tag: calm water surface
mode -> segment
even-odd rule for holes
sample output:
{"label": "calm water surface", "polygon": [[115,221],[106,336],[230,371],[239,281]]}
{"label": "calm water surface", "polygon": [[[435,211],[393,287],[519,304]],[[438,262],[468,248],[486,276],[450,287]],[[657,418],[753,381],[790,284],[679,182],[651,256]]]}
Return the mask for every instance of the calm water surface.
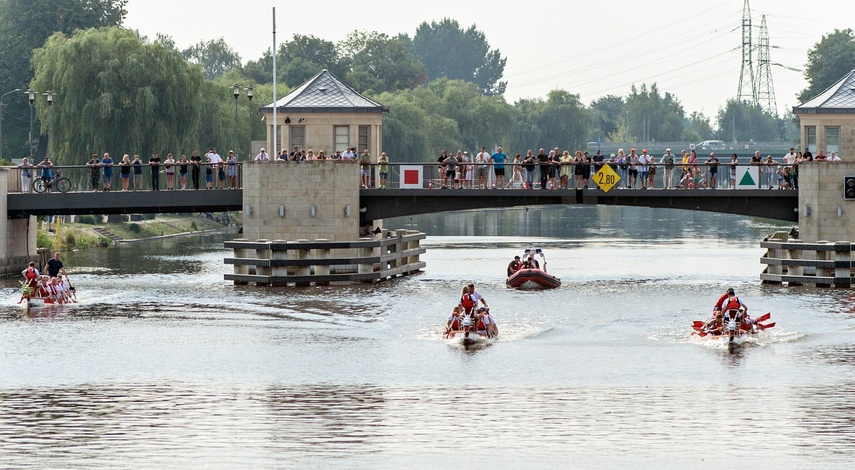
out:
{"label": "calm water surface", "polygon": [[[224,280],[222,238],[187,238],[67,254],[66,259],[82,301],[77,305],[21,315],[16,281],[4,281],[0,315],[0,468],[194,468],[392,467],[731,468],[739,463],[760,468],[851,468],[855,458],[855,321],[852,291],[762,286],[759,239],[777,229],[790,229],[766,220],[668,210],[574,207],[485,211],[390,221],[387,225],[428,231],[427,269],[420,275],[374,285],[265,289],[231,286]],[[756,315],[770,310],[778,325],[734,353],[689,336],[691,322],[706,316],[714,300],[731,285]],[[500,326],[500,340],[473,350],[447,343],[440,335],[441,324],[469,279],[486,298]],[[524,293],[503,287],[507,261],[531,245],[546,248],[549,271],[563,278],[561,289]]]}

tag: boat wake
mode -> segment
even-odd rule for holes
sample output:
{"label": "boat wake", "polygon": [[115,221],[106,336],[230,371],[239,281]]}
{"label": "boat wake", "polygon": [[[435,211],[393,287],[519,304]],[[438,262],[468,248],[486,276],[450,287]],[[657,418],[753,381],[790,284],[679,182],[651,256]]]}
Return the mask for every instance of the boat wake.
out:
{"label": "boat wake", "polygon": [[[759,347],[766,347],[775,344],[779,344],[795,342],[806,336],[802,333],[775,331],[764,331],[758,333],[746,336],[740,338],[740,346],[744,348]],[[728,350],[730,346],[726,337],[721,336],[715,337],[710,336],[702,337],[696,335],[692,335],[685,341],[707,348],[717,350]]]}

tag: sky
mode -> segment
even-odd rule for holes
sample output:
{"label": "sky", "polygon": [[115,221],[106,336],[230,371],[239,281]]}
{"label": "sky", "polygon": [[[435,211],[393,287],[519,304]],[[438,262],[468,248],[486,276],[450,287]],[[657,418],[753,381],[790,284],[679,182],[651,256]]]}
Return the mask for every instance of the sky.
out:
{"label": "sky", "polygon": [[[742,61],[742,23],[744,0],[660,0],[656,2],[625,0],[523,2],[500,0],[483,1],[433,0],[422,2],[379,0],[368,2],[329,0],[314,2],[276,2],[269,0],[243,0],[239,2],[172,0],[129,0],[125,25],[152,39],[159,33],[171,36],[179,49],[221,37],[240,55],[243,62],[260,58],[273,45],[272,7],[276,7],[277,44],[288,41],[294,34],[311,35],[333,42],[343,41],[351,30],[376,31],[392,35],[405,32],[412,37],[420,23],[452,18],[465,28],[473,24],[484,33],[489,45],[507,59],[504,78],[508,83],[505,98],[511,104],[522,98],[543,98],[553,89],[563,89],[578,95],[586,105],[605,95],[627,96],[632,86],[656,83],[661,93],[669,92],[679,100],[687,114],[698,111],[713,119],[726,100],[737,97]],[[754,46],[758,41],[761,16],[765,14],[770,40],[771,73],[778,111],[782,114],[798,104],[795,96],[807,86],[803,72],[809,50],[827,33],[855,26],[855,2],[848,0],[750,0]]]}

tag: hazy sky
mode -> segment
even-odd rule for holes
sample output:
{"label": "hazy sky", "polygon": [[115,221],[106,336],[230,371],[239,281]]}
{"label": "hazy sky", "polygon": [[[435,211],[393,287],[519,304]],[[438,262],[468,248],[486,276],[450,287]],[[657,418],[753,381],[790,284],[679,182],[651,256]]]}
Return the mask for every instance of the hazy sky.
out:
{"label": "hazy sky", "polygon": [[[413,36],[420,22],[454,18],[465,28],[474,23],[494,49],[498,49],[507,60],[504,77],[508,84],[505,98],[510,104],[521,98],[543,97],[552,89],[561,88],[580,95],[585,105],[607,94],[628,95],[631,85],[657,83],[661,92],[671,92],[680,100],[686,112],[701,111],[714,118],[720,106],[737,94],[742,59],[741,54],[743,0],[714,1],[660,0],[656,2],[624,0],[576,1],[489,1],[433,0],[422,2],[380,0],[360,2],[338,0],[278,2],[267,0],[218,1],[156,0],[130,0],[125,25],[153,38],[158,32],[172,36],[179,48],[221,37],[246,61],[256,59],[272,46],[272,6],[276,6],[277,41],[280,45],[298,32],[338,43],[352,30],[377,31],[392,35],[403,32]],[[771,47],[772,77],[779,110],[783,111],[797,104],[795,95],[807,86],[802,73],[784,68],[803,69],[809,51],[826,32],[855,26],[855,3],[851,0],[827,0],[820,2],[789,0],[750,0],[756,46],[762,15],[766,15]]]}

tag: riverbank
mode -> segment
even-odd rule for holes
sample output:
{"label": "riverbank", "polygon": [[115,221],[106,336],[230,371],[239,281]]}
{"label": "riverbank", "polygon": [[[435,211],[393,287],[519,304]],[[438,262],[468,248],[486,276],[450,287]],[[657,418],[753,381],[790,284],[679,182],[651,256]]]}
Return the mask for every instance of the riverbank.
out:
{"label": "riverbank", "polygon": [[85,249],[99,247],[105,247],[118,243],[129,243],[152,239],[186,236],[204,233],[213,233],[222,231],[237,230],[238,226],[233,219],[228,226],[219,220],[201,215],[160,215],[153,219],[145,220],[114,222],[102,222],[94,216],[82,216],[69,223],[49,223],[45,221],[40,222],[38,232],[38,246],[54,250]]}

